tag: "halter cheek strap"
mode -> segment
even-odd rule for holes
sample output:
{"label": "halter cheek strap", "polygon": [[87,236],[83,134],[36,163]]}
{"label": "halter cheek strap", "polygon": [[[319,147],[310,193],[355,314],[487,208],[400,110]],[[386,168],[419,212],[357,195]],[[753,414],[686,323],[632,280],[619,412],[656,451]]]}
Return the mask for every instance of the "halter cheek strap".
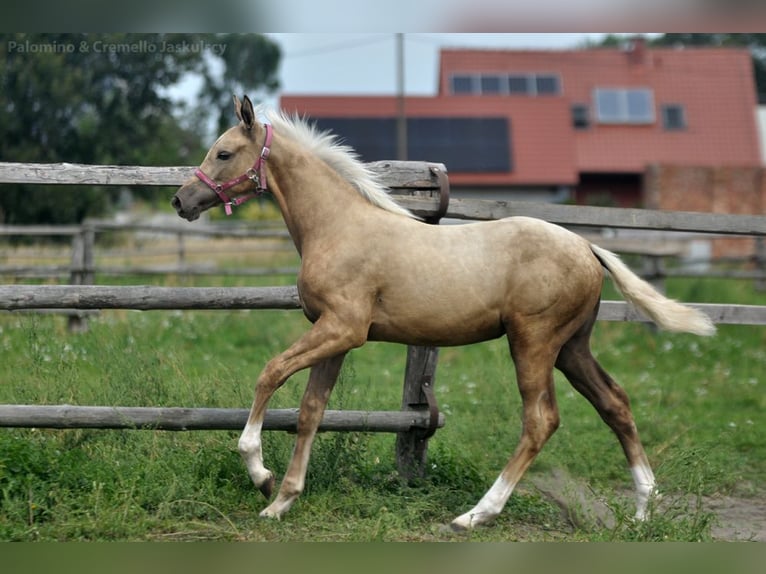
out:
{"label": "halter cheek strap", "polygon": [[[260,154],[252,167],[247,170],[244,174],[220,184],[216,183],[199,168],[195,168],[194,175],[215,192],[222,202],[227,216],[232,215],[232,206],[238,206],[249,200],[259,196],[267,191],[267,186],[265,165],[270,153],[270,148],[274,131],[270,124],[264,124],[266,134],[264,144]],[[225,191],[247,180],[254,182],[256,186],[255,191],[230,199]]]}

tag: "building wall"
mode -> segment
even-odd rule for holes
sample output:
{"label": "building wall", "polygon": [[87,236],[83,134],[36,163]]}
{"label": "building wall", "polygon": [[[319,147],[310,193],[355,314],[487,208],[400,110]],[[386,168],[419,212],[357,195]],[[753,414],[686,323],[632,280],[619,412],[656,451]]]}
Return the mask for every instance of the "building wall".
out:
{"label": "building wall", "polygon": [[[717,213],[761,215],[766,214],[766,174],[763,167],[693,167],[687,166],[653,165],[648,168],[644,176],[644,201],[647,208],[655,209]],[[755,242],[753,238],[728,237],[712,239],[712,256],[749,256],[755,254]]]}

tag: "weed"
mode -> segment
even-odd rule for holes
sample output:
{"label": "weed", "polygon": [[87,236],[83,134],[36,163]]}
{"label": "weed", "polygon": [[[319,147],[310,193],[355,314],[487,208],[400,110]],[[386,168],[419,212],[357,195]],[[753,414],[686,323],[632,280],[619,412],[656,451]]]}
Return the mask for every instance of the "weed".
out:
{"label": "weed", "polygon": [[598,529],[592,534],[595,540],[622,541],[674,541],[699,542],[712,540],[711,529],[715,522],[715,515],[704,508],[703,494],[707,489],[708,480],[713,480],[718,470],[706,462],[703,451],[696,449],[680,450],[668,458],[657,468],[658,484],[658,495],[650,499],[646,520],[638,520],[634,519],[635,503],[609,496],[608,505],[614,516],[614,527]]}

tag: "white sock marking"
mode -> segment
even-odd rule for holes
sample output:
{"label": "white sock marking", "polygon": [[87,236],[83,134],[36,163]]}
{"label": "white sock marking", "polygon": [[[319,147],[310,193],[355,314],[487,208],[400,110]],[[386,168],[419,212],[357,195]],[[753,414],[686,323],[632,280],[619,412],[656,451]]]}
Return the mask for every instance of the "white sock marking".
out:
{"label": "white sock marking", "polygon": [[649,499],[654,492],[656,484],[654,475],[651,469],[648,465],[640,464],[630,468],[636,490],[637,501],[636,518],[643,521],[646,517],[646,510]]}

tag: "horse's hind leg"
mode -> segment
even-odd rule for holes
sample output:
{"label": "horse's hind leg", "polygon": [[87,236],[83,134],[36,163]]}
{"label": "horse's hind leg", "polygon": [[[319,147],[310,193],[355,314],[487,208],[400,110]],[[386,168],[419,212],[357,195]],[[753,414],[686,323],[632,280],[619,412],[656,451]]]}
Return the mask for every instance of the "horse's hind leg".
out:
{"label": "horse's hind leg", "polygon": [[595,317],[595,312],[593,318],[585,325],[562,347],[555,366],[563,372],[574,388],[589,400],[596,409],[601,417],[613,431],[621,444],[629,465],[637,493],[637,505],[636,518],[645,519],[647,503],[655,488],[655,479],[639,437],[630,406],[628,397],[624,390],[608,375],[591,354],[589,340]]}
{"label": "horse's hind leg", "polygon": [[559,416],[554,392],[553,369],[556,353],[548,344],[529,345],[518,342],[511,342],[511,350],[514,360],[518,382],[523,404],[523,424],[521,437],[515,452],[494,483],[473,509],[454,519],[451,525],[454,530],[464,530],[488,522],[497,516],[502,510],[522,476],[546,442],[559,426]]}

